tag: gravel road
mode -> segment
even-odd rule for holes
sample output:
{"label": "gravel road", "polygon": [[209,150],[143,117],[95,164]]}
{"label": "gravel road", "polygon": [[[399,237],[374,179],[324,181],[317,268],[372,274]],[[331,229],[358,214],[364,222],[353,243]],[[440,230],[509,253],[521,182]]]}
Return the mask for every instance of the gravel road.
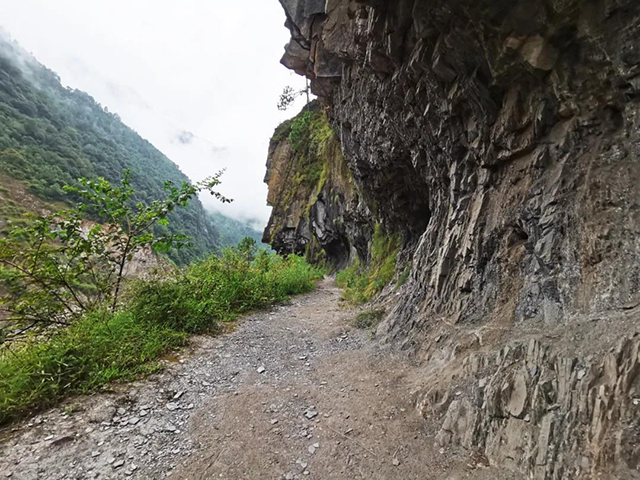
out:
{"label": "gravel road", "polygon": [[165,359],[166,368],[160,373],[135,383],[117,386],[114,392],[78,397],[0,433],[0,477],[16,479],[267,479],[484,479],[509,478],[505,473],[482,467],[466,453],[436,449],[430,430],[413,408],[411,394],[420,381],[419,368],[372,340],[370,332],[353,329],[349,324],[356,313],[339,305],[340,292],[331,279],[324,279],[314,292],[294,298],[290,303],[242,319],[235,330],[217,338],[197,337],[179,356]]}

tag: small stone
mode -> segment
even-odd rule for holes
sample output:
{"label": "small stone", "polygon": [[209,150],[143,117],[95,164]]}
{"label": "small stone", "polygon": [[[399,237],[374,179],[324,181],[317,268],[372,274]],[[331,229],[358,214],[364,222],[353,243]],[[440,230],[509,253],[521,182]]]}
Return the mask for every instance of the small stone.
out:
{"label": "small stone", "polygon": [[172,424],[168,424],[165,428],[166,431],[172,432],[176,432],[177,428],[173,425]]}
{"label": "small stone", "polygon": [[265,372],[266,370],[267,369],[263,366],[261,366],[257,368],[257,373],[261,374]]}
{"label": "small stone", "polygon": [[396,457],[394,457],[392,461],[392,464],[397,467],[398,466],[400,465],[400,460]]}
{"label": "small stone", "polygon": [[174,411],[179,409],[180,408],[178,404],[173,402],[169,402],[168,404],[167,402],[166,408],[171,411]]}
{"label": "small stone", "polygon": [[186,392],[182,391],[178,391],[174,396],[173,399],[176,400],[180,399],[184,394]]}
{"label": "small stone", "polygon": [[8,478],[12,477],[13,476],[13,472],[7,472],[6,474],[5,472],[5,477]]}
{"label": "small stone", "polygon": [[107,464],[111,464],[110,465],[114,463],[115,462],[115,458],[113,457],[109,457],[107,460]]}
{"label": "small stone", "polygon": [[305,470],[304,472],[303,470],[303,475],[305,475],[305,476],[310,474],[311,473],[307,470]]}
{"label": "small stone", "polygon": [[582,380],[585,376],[586,374],[586,370],[584,369],[580,369],[577,374],[577,378],[578,380]]}
{"label": "small stone", "polygon": [[274,425],[278,423],[278,419],[273,419],[270,421],[271,425]]}
{"label": "small stone", "polygon": [[92,451],[91,455],[93,458],[97,457],[102,453],[99,451]]}
{"label": "small stone", "polygon": [[315,418],[318,414],[319,413],[315,410],[310,410],[312,409],[305,411],[304,415],[306,418],[311,419]]}
{"label": "small stone", "polygon": [[285,480],[293,480],[294,478],[294,474],[292,472],[288,472],[285,476]]}
{"label": "small stone", "polygon": [[134,425],[138,424],[140,420],[140,418],[136,417],[131,417],[133,418],[129,419],[129,424]]}
{"label": "small stone", "polygon": [[146,410],[141,410],[139,413],[140,416],[143,417],[147,416],[148,415],[148,411]]}
{"label": "small stone", "polygon": [[125,409],[121,407],[117,409],[117,413],[121,416],[125,414],[126,413],[126,409]]}
{"label": "small stone", "polygon": [[316,448],[314,445],[310,445],[308,448],[309,455],[310,454],[315,454]]}
{"label": "small stone", "polygon": [[115,469],[122,467],[124,464],[125,463],[124,460],[118,460],[114,462],[112,466],[113,466],[114,470]]}

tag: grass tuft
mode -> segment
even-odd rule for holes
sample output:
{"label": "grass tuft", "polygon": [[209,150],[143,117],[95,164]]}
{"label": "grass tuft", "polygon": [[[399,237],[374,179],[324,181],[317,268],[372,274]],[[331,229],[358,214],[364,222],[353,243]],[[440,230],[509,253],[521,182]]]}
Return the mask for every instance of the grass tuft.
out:
{"label": "grass tuft", "polygon": [[361,329],[373,329],[377,327],[384,317],[386,312],[384,308],[379,309],[372,309],[363,311],[354,318],[352,323],[354,327]]}

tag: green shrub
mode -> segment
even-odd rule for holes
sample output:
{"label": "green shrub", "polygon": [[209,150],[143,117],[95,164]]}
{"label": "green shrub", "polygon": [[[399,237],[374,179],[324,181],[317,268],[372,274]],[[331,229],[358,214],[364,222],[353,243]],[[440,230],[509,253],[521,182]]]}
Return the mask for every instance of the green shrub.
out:
{"label": "green shrub", "polygon": [[370,298],[365,295],[369,281],[368,274],[360,265],[359,261],[357,259],[356,261],[336,275],[336,281],[337,285],[344,289],[342,298],[352,304],[359,304],[367,302]]}
{"label": "green shrub", "polygon": [[313,112],[309,111],[304,111],[292,120],[290,127],[289,139],[295,151],[301,150],[309,142],[309,133]]}
{"label": "green shrub", "polygon": [[158,366],[150,362],[166,351],[184,344],[186,335],[158,324],[141,322],[128,312],[112,314],[108,312],[98,312],[87,315],[72,327],[60,330],[47,341],[34,340],[11,351],[7,348],[0,352],[0,425],[17,416],[36,409],[53,405],[63,397],[72,393],[86,392],[118,379],[127,380],[153,370]]}
{"label": "green shrub", "polygon": [[216,332],[218,326],[207,313],[203,307],[202,302],[194,297],[193,293],[188,291],[188,285],[175,279],[163,280],[153,279],[155,280],[136,281],[131,288],[131,295],[126,307],[127,311],[140,321],[151,324],[156,323],[172,330],[189,333],[200,333],[206,331]]}
{"label": "green shrub", "polygon": [[218,332],[222,321],[230,320],[247,311],[264,307],[293,295],[310,291],[314,288],[314,280],[323,276],[322,271],[309,265],[303,258],[292,255],[285,258],[262,251],[255,253],[250,241],[240,247],[227,249],[220,258],[212,256],[186,268],[173,278],[142,280],[132,283],[127,292],[124,305],[115,313],[105,311],[89,312],[70,327],[58,330],[49,340],[37,339],[0,350],[0,424],[27,412],[52,405],[67,394],[87,392],[114,380],[127,380],[156,369],[158,365],[152,362],[165,352],[183,345],[189,333]]}

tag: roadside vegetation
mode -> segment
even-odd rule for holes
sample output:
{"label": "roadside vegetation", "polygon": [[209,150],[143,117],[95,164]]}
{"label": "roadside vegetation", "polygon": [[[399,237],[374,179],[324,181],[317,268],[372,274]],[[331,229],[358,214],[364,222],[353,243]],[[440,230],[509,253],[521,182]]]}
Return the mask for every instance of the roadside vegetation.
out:
{"label": "roadside vegetation", "polygon": [[396,259],[399,249],[399,239],[397,235],[387,236],[380,225],[376,225],[374,231],[369,262],[367,266],[362,266],[358,260],[337,274],[336,279],[337,285],[344,289],[343,300],[356,305],[366,303],[382,290],[394,278],[396,267]]}
{"label": "roadside vegetation", "polygon": [[[143,279],[132,280],[125,277],[126,267],[137,253],[188,248],[190,239],[180,234],[154,235],[156,225],[166,225],[168,214],[182,208],[201,191],[207,191],[226,202],[213,188],[220,182],[216,176],[196,185],[184,184],[180,187],[167,182],[164,197],[147,204],[137,203],[126,172],[120,184],[115,186],[105,180],[84,181],[66,190],[84,200],[74,208],[46,215],[34,216],[7,228],[0,239],[0,420],[2,424],[38,409],[52,405],[71,393],[87,393],[116,380],[129,380],[158,369],[160,356],[185,344],[189,334],[221,332],[223,323],[251,310],[265,307],[293,295],[311,290],[323,273],[296,256],[281,257],[258,248],[254,239],[248,238],[218,256],[213,255],[184,267],[173,266]],[[98,223],[85,221],[87,212],[100,219]]]}

